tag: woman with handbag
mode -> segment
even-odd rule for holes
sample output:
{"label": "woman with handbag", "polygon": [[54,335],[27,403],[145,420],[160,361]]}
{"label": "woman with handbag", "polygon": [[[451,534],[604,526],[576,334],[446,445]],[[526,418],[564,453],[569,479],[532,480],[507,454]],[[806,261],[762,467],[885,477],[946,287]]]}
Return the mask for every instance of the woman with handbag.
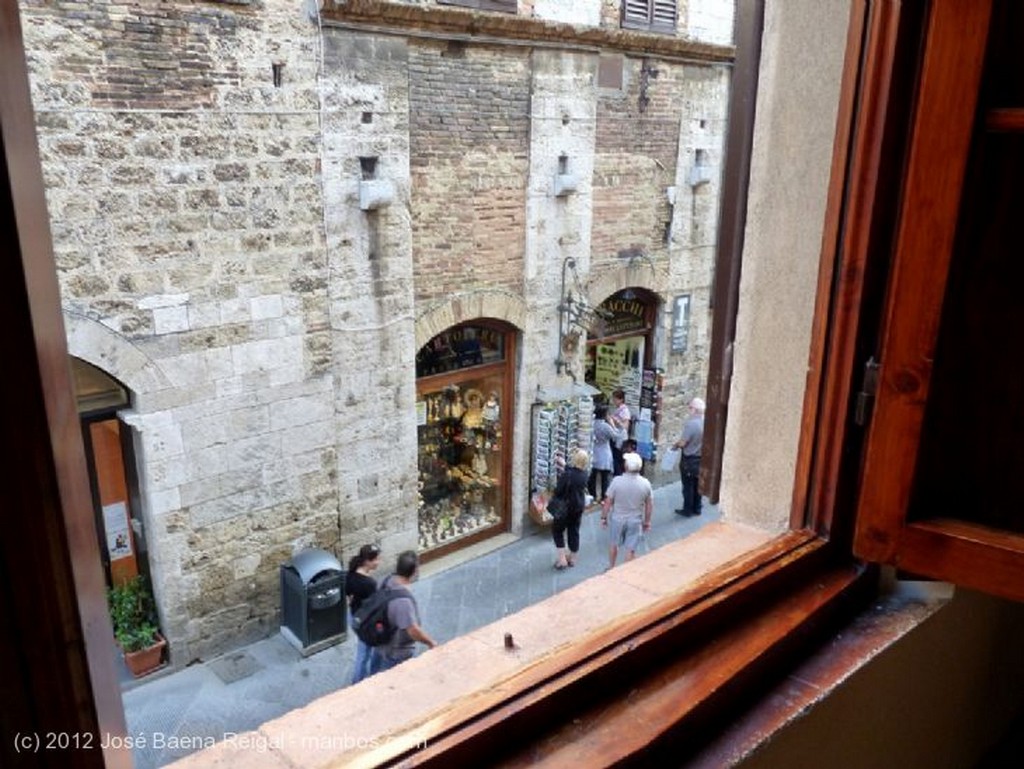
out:
{"label": "woman with handbag", "polygon": [[[557,557],[553,567],[558,571],[575,565],[579,548],[579,531],[585,504],[585,496],[588,479],[587,467],[590,461],[589,452],[578,448],[573,454],[569,466],[560,476],[548,508],[552,515],[552,535],[556,549]],[[568,542],[568,555],[566,551],[566,538]]]}

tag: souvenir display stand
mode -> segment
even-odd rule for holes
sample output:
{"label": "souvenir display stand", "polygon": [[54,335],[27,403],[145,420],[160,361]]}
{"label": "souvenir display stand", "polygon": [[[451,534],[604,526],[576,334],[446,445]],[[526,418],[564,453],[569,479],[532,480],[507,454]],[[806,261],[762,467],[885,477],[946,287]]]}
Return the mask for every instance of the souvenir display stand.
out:
{"label": "souvenir display stand", "polygon": [[551,519],[546,510],[547,501],[554,489],[559,476],[578,447],[591,452],[594,403],[593,395],[599,391],[589,385],[577,384],[561,390],[539,390],[531,414],[531,471],[530,516],[537,524],[550,525]]}
{"label": "souvenir display stand", "polygon": [[637,453],[647,462],[654,461],[657,457],[657,439],[660,422],[660,413],[661,393],[664,375],[662,369],[643,369],[639,400],[639,409],[634,413],[633,430],[633,436],[637,444]]}

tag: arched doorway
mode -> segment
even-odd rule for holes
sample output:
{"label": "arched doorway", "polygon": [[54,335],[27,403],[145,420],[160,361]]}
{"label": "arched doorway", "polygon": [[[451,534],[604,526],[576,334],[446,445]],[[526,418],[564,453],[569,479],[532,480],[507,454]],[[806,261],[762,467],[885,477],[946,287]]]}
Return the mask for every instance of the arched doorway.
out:
{"label": "arched doorway", "polygon": [[594,323],[588,331],[584,373],[584,381],[600,391],[599,399],[610,402],[614,391],[622,390],[632,417],[630,435],[636,442],[636,450],[647,460],[654,458],[659,397],[662,381],[661,371],[655,368],[655,332],[659,298],[650,290],[639,287],[627,287],[616,292],[601,303]]}
{"label": "arched doorway", "polygon": [[511,436],[516,338],[516,328],[500,321],[479,319],[455,325],[434,336],[418,352],[416,361],[419,489],[419,548],[425,561],[508,530],[510,519]]}

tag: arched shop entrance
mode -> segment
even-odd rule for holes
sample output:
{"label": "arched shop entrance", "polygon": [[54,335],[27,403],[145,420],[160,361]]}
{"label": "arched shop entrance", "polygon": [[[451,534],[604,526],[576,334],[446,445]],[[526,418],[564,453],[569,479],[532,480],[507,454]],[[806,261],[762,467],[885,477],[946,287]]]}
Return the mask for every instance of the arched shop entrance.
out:
{"label": "arched shop entrance", "polygon": [[426,561],[509,529],[511,450],[516,329],[499,321],[476,320],[451,327],[437,335],[419,350],[416,359],[419,491],[419,550]]}
{"label": "arched shop entrance", "polygon": [[117,418],[117,411],[130,406],[130,400],[126,388],[100,369],[72,356],[71,362],[78,411],[81,424],[93,503],[95,528],[108,587],[120,584],[140,574],[148,575],[147,551],[137,498],[138,488],[130,429]]}
{"label": "arched shop entrance", "polygon": [[613,390],[622,389],[633,418],[631,434],[636,439],[638,452],[647,460],[654,457],[659,395],[662,379],[660,370],[654,368],[654,333],[659,301],[657,295],[646,289],[637,287],[620,290],[602,302],[595,322],[588,332],[584,376],[585,382],[601,392],[599,397],[610,403]]}

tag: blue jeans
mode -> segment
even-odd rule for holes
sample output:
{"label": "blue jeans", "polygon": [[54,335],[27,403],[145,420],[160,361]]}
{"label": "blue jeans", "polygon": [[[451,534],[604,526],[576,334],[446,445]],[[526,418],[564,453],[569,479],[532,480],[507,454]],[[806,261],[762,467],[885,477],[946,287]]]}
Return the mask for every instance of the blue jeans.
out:
{"label": "blue jeans", "polygon": [[367,677],[371,674],[371,658],[372,648],[357,637],[356,651],[351,680],[351,684],[355,684]]}
{"label": "blue jeans", "polygon": [[392,659],[385,654],[386,646],[382,647],[371,647],[370,670],[370,676],[394,667],[406,659]]}

